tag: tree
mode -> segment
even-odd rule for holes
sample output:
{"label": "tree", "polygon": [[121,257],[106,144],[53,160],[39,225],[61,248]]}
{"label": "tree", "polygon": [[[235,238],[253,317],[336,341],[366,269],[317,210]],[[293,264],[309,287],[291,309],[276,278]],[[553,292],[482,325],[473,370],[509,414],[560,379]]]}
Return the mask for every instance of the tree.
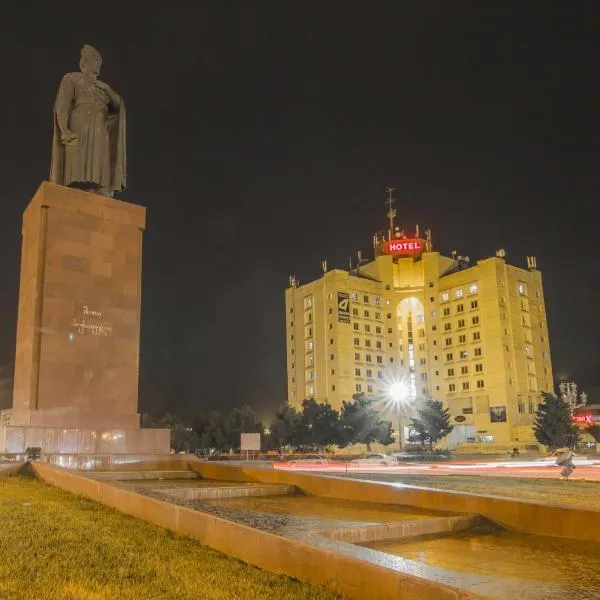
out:
{"label": "tree", "polygon": [[552,450],[562,447],[574,447],[579,440],[580,434],[579,429],[574,422],[573,424],[571,410],[569,404],[562,399],[551,393],[542,392],[543,401],[538,405],[535,417],[534,426],[534,430],[535,436],[538,442],[549,447]]}
{"label": "tree", "polygon": [[300,447],[302,435],[301,431],[302,423],[302,415],[293,407],[285,402],[277,411],[275,420],[271,423],[268,444],[270,448],[283,450],[286,446],[294,448]]}
{"label": "tree", "polygon": [[171,429],[171,448],[176,452],[194,452],[197,448],[199,444],[199,440],[198,436],[191,427],[186,426],[184,422],[178,417],[167,412],[157,424],[158,427]]}
{"label": "tree", "polygon": [[200,415],[194,422],[194,430],[199,437],[199,444],[201,448],[213,451],[217,450],[222,451],[229,450],[228,442],[225,433],[224,421],[222,415],[216,411],[212,411],[207,415]]}
{"label": "tree", "polygon": [[444,409],[442,402],[431,398],[426,399],[422,408],[418,412],[420,417],[411,419],[411,424],[409,430],[409,441],[413,442],[416,441],[423,445],[428,444],[431,448],[438,442],[449,434],[454,429],[450,422],[450,413],[448,408]]}
{"label": "tree", "polygon": [[594,425],[589,425],[585,430],[587,433],[591,435],[596,442],[600,442],[600,425],[596,424],[592,424]]}
{"label": "tree", "polygon": [[353,395],[353,401],[343,401],[340,419],[340,447],[355,443],[365,443],[369,452],[371,449],[371,444],[375,442],[388,445],[393,442],[391,422],[382,420],[375,408],[371,399],[367,398],[363,393]]}
{"label": "tree", "polygon": [[320,451],[328,445],[335,445],[341,443],[339,421],[339,412],[335,410],[327,403],[318,403],[313,399],[307,399],[302,402],[301,435],[302,446]]}
{"label": "tree", "polygon": [[249,406],[245,405],[239,408],[234,408],[227,416],[224,420],[224,436],[229,447],[234,450],[240,450],[241,433],[262,433],[263,429],[262,425],[257,419],[252,409]]}

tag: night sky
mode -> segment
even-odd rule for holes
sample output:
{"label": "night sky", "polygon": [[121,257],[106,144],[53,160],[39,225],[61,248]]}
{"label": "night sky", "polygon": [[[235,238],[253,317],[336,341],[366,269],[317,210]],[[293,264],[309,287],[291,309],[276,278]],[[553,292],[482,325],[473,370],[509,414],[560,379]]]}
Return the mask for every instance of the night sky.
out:
{"label": "night sky", "polygon": [[187,419],[204,410],[250,403],[264,419],[285,399],[284,289],[292,272],[304,283],[320,275],[320,260],[327,257],[330,267],[345,268],[358,249],[369,252],[372,232],[385,229],[385,186],[395,185],[400,224],[430,226],[435,249],[484,259],[503,246],[509,262],[524,267],[527,255],[535,255],[544,277],[555,376],[573,378],[599,403],[600,371],[598,358],[599,254],[597,246],[600,119],[598,2],[417,0],[413,1],[201,1],[191,2],[134,3],[7,2],[0,21],[2,69],[0,160],[3,181],[0,212],[0,379],[10,375],[14,356],[22,211],[49,170],[54,98],[63,73],[77,70],[81,45],[89,42],[101,51],[104,61],[101,77],[123,96],[127,107],[128,189],[120,198],[148,207],[144,255],[140,397],[143,410],[176,412]]}

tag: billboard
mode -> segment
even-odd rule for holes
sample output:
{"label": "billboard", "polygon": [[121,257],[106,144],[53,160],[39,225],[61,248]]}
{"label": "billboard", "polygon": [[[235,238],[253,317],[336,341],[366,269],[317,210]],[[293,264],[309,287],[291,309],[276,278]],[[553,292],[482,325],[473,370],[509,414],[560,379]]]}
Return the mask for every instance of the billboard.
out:
{"label": "billboard", "polygon": [[261,433],[241,433],[241,440],[240,447],[242,451],[261,451]]}
{"label": "billboard", "polygon": [[337,292],[338,314],[338,322],[350,324],[350,303],[349,294],[346,292]]}

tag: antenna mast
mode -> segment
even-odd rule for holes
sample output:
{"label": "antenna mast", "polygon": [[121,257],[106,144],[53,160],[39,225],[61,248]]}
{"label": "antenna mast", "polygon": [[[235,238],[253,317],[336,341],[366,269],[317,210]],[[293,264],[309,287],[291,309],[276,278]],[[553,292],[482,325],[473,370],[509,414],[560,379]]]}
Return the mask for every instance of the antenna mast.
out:
{"label": "antenna mast", "polygon": [[385,190],[388,194],[388,198],[385,203],[389,208],[386,216],[388,217],[389,221],[388,240],[391,241],[394,228],[394,219],[396,216],[396,210],[392,207],[395,200],[392,195],[396,188],[389,186]]}

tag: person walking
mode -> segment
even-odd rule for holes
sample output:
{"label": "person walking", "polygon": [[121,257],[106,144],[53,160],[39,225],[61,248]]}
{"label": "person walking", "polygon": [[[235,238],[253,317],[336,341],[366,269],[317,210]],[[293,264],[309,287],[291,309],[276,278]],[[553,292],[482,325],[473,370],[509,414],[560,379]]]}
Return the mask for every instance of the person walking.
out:
{"label": "person walking", "polygon": [[576,454],[569,448],[562,447],[555,450],[550,456],[556,456],[556,465],[563,467],[560,473],[563,479],[568,479],[571,474],[576,467],[573,462],[574,455]]}

